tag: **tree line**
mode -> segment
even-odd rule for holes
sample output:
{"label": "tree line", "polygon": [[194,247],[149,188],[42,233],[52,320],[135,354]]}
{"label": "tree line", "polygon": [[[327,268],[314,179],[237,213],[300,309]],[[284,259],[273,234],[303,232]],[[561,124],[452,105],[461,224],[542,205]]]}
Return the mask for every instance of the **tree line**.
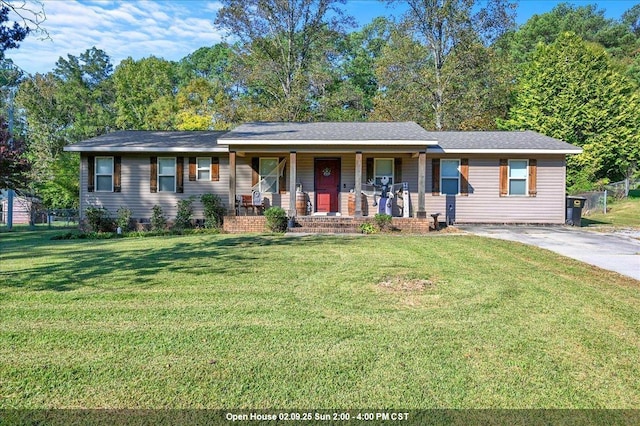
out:
{"label": "tree line", "polygon": [[214,22],[236,41],[203,47],[175,62],[152,56],[138,60],[127,58],[114,67],[108,53],[95,47],[77,56],[60,57],[52,71],[42,74],[17,76],[6,59],[2,71],[4,95],[16,95],[2,105],[6,113],[11,107],[15,114],[13,141],[24,140],[24,156],[31,168],[22,174],[12,171],[13,184],[28,187],[53,208],[77,205],[79,156],[61,151],[63,146],[117,129],[140,130],[224,130],[247,121],[415,121],[430,130],[501,130],[531,129],[582,147],[585,153],[568,159],[568,191],[584,190],[626,177],[637,169],[640,151],[640,5],[632,6],[619,20],[609,19],[595,5],[577,6],[561,3],[548,13],[536,15],[518,28],[514,22],[514,4],[504,0],[402,0],[408,11],[398,19],[380,17],[359,29],[344,11],[345,0],[224,0]]}

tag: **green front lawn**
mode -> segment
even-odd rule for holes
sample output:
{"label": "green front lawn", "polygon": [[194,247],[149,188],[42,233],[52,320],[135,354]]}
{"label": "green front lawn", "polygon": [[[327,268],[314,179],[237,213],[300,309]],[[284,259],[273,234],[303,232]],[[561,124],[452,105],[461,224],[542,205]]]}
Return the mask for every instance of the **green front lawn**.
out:
{"label": "green front lawn", "polygon": [[202,408],[385,408],[581,407],[640,408],[640,282],[521,244],[464,235],[329,237],[197,235],[162,238],[50,241],[52,233],[2,233],[0,237],[0,408]]}

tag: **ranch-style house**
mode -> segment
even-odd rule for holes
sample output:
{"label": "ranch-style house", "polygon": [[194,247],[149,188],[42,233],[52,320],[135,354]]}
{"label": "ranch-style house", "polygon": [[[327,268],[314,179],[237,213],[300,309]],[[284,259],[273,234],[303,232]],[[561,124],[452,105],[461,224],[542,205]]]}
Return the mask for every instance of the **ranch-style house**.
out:
{"label": "ranch-style house", "polygon": [[[434,219],[458,223],[516,223],[561,224],[565,222],[566,155],[581,153],[581,148],[532,131],[477,131],[429,132],[413,122],[289,123],[281,122],[245,123],[230,131],[117,131],[65,147],[65,151],[80,152],[80,214],[89,206],[103,207],[114,213],[121,206],[127,206],[141,224],[149,220],[153,205],[160,205],[168,217],[175,216],[177,200],[208,193],[217,194],[226,204],[225,230],[232,232],[257,231],[264,226],[262,214],[265,208],[280,205],[297,224],[314,219],[326,222],[340,218],[358,223],[378,212],[391,214],[400,229],[424,231]],[[201,206],[196,202],[196,218],[202,217]]]}

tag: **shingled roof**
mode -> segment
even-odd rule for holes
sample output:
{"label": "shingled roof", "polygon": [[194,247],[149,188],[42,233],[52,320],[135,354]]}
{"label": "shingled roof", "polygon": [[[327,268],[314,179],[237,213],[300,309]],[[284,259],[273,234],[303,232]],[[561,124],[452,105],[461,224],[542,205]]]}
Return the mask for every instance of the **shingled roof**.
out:
{"label": "shingled roof", "polygon": [[434,145],[436,141],[430,140],[426,131],[415,122],[297,122],[293,123],[279,122],[255,122],[243,124],[230,131],[221,137],[221,142],[230,144],[255,144],[259,143],[272,144],[298,142],[312,142],[353,144],[359,142],[366,144],[381,142],[385,144],[414,143],[425,145]]}
{"label": "shingled roof", "polygon": [[228,132],[220,131],[117,131],[64,147],[66,151],[83,152],[229,152],[229,146],[272,146],[285,145],[289,147],[298,145],[319,148],[333,146],[383,146],[389,148],[404,146],[421,147],[429,153],[527,153],[576,154],[582,152],[580,148],[559,140],[531,131],[451,131],[439,132],[427,131],[414,122],[406,122],[284,123],[251,123],[243,124]]}
{"label": "shingled roof", "polygon": [[65,151],[80,152],[183,152],[187,151],[200,152],[228,152],[228,146],[218,145],[218,138],[227,132],[221,131],[116,131],[71,145],[65,147]]}
{"label": "shingled roof", "polygon": [[576,154],[582,152],[581,148],[551,137],[532,131],[446,131],[442,132],[427,132],[428,136],[438,141],[438,146],[428,147],[428,152],[463,153],[497,153],[510,152],[553,153]]}

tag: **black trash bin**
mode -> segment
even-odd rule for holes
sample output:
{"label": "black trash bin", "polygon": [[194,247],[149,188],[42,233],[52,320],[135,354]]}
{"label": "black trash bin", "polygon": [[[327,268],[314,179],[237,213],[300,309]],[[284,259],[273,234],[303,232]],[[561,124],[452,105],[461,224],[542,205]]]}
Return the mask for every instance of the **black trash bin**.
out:
{"label": "black trash bin", "polygon": [[566,215],[566,223],[573,226],[581,226],[581,222],[582,210],[584,207],[586,201],[586,197],[572,196],[567,196],[566,201],[567,214]]}

